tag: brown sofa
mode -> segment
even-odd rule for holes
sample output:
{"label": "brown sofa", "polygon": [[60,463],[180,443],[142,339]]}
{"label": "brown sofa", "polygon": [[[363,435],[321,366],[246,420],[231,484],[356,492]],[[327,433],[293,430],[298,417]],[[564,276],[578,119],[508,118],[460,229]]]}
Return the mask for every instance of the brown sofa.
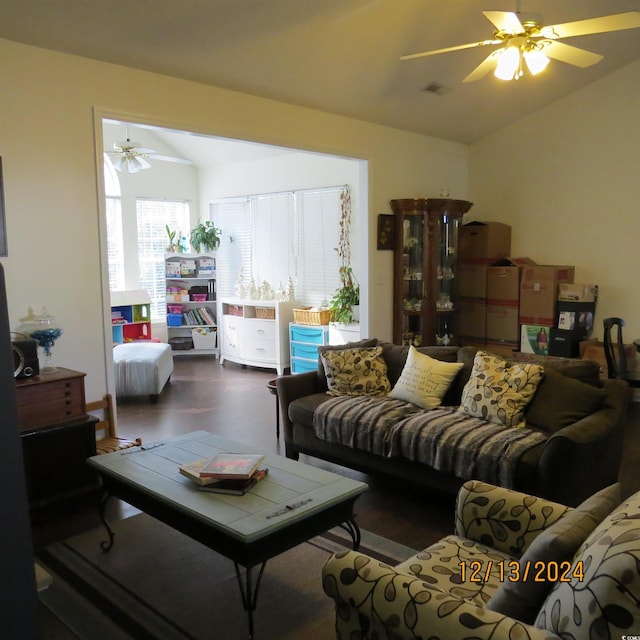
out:
{"label": "brown sofa", "polygon": [[[545,368],[545,376],[526,412],[527,426],[544,435],[544,440],[525,452],[517,463],[510,488],[574,506],[600,489],[617,481],[622,449],[624,423],[629,395],[626,383],[618,380],[600,381],[598,363],[576,359],[531,357]],[[471,479],[492,482],[493,478],[471,478],[444,472],[432,466],[398,455],[383,455],[316,437],[313,421],[314,413],[328,399],[326,378],[319,354],[318,371],[279,377],[276,382],[283,423],[286,456],[297,460],[301,453],[369,473],[384,474],[406,481],[417,487],[434,489],[455,495],[465,481]],[[421,347],[419,351],[439,360],[447,362],[462,362],[463,366],[445,396],[443,406],[459,406],[463,388],[470,376],[477,349],[470,347]],[[389,380],[393,386],[401,375],[409,348],[372,339],[355,344],[321,349],[338,349],[353,346],[381,346]],[[598,408],[587,415],[578,396],[572,398],[575,385],[569,378],[600,388]]]}

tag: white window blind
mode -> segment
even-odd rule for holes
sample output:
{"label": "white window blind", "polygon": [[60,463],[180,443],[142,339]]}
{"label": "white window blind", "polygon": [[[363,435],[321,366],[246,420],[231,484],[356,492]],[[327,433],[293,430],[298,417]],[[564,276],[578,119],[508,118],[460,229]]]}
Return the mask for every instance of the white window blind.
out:
{"label": "white window blind", "polygon": [[340,263],[336,249],[338,245],[340,212],[340,188],[300,192],[297,196],[299,221],[298,280],[304,304],[316,306],[329,302],[340,283],[339,274]]}
{"label": "white window blind", "polygon": [[252,219],[249,198],[231,198],[218,201],[210,206],[210,217],[215,226],[222,231],[222,239],[217,251],[216,270],[217,279],[216,283],[218,296],[233,297],[236,282],[242,274],[247,283],[252,276],[252,248],[251,239],[253,231]]}
{"label": "white window blind", "polygon": [[125,276],[124,253],[123,235],[122,226],[122,207],[120,197],[106,197],[106,217],[107,247],[109,278],[109,286],[111,291],[125,289]]}
{"label": "white window blind", "polygon": [[151,320],[165,320],[166,314],[165,256],[168,240],[166,225],[172,230],[185,235],[189,227],[189,201],[137,199],[136,204],[139,273],[139,286],[147,292],[151,299]]}
{"label": "white window blind", "polygon": [[221,199],[212,203],[210,210],[213,223],[222,230],[223,241],[218,251],[217,282],[219,295],[232,296],[241,271],[247,283],[252,277],[258,287],[264,279],[276,289],[281,285],[286,288],[289,276],[294,280],[297,298],[306,305],[315,306],[329,302],[339,284],[339,261],[336,250],[338,244],[340,212],[340,187]]}
{"label": "white window blind", "polygon": [[117,174],[109,157],[105,153],[103,166],[106,200],[105,206],[106,212],[107,252],[110,290],[121,290],[125,288],[125,273],[122,216],[121,187]]}

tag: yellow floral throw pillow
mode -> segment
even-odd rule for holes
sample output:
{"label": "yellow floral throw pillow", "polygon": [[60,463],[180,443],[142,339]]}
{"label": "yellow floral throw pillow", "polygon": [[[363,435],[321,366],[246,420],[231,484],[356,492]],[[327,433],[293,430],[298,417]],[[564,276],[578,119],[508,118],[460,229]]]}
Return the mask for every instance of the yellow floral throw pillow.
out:
{"label": "yellow floral throw pillow", "polygon": [[506,361],[499,357],[483,351],[478,351],[475,357],[471,375],[463,390],[459,411],[468,415],[481,418],[491,422],[509,427],[524,427],[523,413],[525,408],[533,397],[545,371],[542,366],[530,363],[508,365]]}
{"label": "yellow floral throw pillow", "polygon": [[390,389],[390,384],[387,374],[387,366],[381,355],[383,347],[373,347],[369,348],[360,348],[333,350],[324,351],[321,355],[322,362],[326,377],[329,395],[337,396],[346,395],[354,396],[387,395]]}

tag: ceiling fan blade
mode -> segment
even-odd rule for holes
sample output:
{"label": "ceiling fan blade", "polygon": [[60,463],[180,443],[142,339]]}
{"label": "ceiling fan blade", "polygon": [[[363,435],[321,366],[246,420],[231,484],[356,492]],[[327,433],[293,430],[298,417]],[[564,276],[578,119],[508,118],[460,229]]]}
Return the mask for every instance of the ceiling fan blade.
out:
{"label": "ceiling fan blade", "polygon": [[595,64],[602,60],[603,56],[598,54],[553,40],[549,40],[544,42],[543,54],[550,58],[576,66],[584,68]]}
{"label": "ceiling fan blade", "polygon": [[519,19],[516,13],[499,11],[482,11],[483,14],[498,30],[508,34],[520,34],[524,32],[524,28]]}
{"label": "ceiling fan blade", "polygon": [[154,160],[158,160],[171,162],[189,165],[191,165],[192,161],[188,159],[180,158],[172,156],[169,156],[152,153],[147,156],[149,158]]}
{"label": "ceiling fan blade", "polygon": [[573,37],[577,36],[636,28],[640,28],[640,12],[634,11],[623,13],[561,24],[547,26],[544,29],[545,34],[551,31],[556,37],[561,38]]}
{"label": "ceiling fan blade", "polygon": [[427,51],[411,54],[404,55],[400,57],[400,60],[406,60],[429,56],[453,51],[485,46],[492,45],[501,44],[502,40],[485,40],[479,42],[471,43],[435,50]]}
{"label": "ceiling fan blade", "polygon": [[497,64],[498,51],[493,52],[488,56],[468,75],[463,80],[464,83],[476,81],[482,78],[495,68]]}

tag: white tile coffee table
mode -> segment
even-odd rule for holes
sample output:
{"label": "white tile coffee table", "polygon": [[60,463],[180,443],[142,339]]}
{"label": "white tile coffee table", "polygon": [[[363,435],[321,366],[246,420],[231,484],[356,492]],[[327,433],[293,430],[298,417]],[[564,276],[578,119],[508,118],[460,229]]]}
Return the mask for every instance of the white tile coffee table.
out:
{"label": "white tile coffee table", "polygon": [[[104,515],[104,506],[110,496],[114,495],[234,561],[244,606],[248,613],[250,639],[254,634],[253,615],[261,579],[267,560],[335,526],[344,526],[352,536],[354,549],[359,546],[360,536],[353,509],[355,501],[367,488],[366,484],[280,456],[266,455],[264,464],[270,469],[268,475],[243,496],[224,495],[199,491],[194,483],[179,473],[179,465],[197,459],[211,457],[220,451],[255,452],[251,447],[199,431],[152,444],[90,458],[88,462],[101,476],[105,488],[99,512],[110,537],[101,544],[106,551],[114,545],[114,535]],[[252,580],[252,569],[260,566],[255,585]],[[239,567],[246,568],[244,581]]]}

